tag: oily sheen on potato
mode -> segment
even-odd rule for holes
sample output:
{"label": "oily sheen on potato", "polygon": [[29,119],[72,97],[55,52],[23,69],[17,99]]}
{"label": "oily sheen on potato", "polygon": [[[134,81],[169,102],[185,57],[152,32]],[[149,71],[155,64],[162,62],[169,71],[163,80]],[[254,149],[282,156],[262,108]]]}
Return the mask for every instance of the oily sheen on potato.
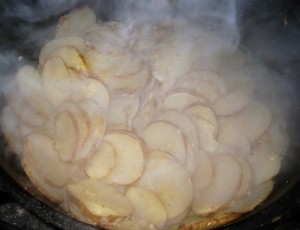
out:
{"label": "oily sheen on potato", "polygon": [[66,213],[80,221],[108,229],[126,230],[131,229],[206,229],[236,219],[243,213],[250,211],[266,199],[273,189],[273,179],[279,172],[286,143],[283,118],[277,114],[254,93],[253,84],[231,84],[236,76],[229,77],[218,71],[220,66],[210,66],[204,56],[204,39],[212,35],[191,25],[187,26],[184,19],[134,23],[110,21],[106,22],[97,21],[92,9],[83,6],[60,19],[55,37],[44,45],[40,52],[38,66],[24,66],[19,69],[5,96],[7,103],[1,113],[1,128],[9,144],[20,160],[25,172],[34,185],[44,196],[64,209]]}

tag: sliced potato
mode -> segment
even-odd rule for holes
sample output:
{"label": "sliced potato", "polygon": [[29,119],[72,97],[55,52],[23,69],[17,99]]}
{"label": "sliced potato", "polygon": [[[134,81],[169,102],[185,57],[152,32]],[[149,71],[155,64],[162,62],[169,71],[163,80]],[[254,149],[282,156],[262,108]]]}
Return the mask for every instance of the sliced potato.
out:
{"label": "sliced potato", "polygon": [[45,44],[42,49],[39,56],[39,63],[42,67],[43,66],[48,58],[49,55],[57,49],[64,46],[70,46],[74,48],[80,52],[81,54],[85,48],[85,43],[83,38],[78,36],[65,36],[63,37],[57,38]]}
{"label": "sliced potato", "polygon": [[79,131],[75,120],[70,113],[66,112],[62,112],[58,114],[57,113],[55,120],[56,131],[56,135],[54,141],[54,150],[55,150],[62,161],[70,161],[73,157],[79,141],[79,135],[78,133]]}
{"label": "sliced potato", "polygon": [[239,91],[234,91],[236,92],[229,93],[220,98],[214,102],[213,106],[212,106],[216,114],[221,116],[225,116],[233,114],[239,111],[245,107],[247,106],[250,101],[250,97],[245,92]]}
{"label": "sliced potato", "polygon": [[56,33],[56,37],[69,36],[79,36],[84,34],[85,30],[89,28],[90,26],[96,22],[96,16],[92,10],[90,8],[86,7],[82,7],[73,11],[67,15],[60,18],[57,29]]}
{"label": "sliced potato", "polygon": [[174,160],[164,157],[154,156],[149,158],[146,164],[144,172],[140,179],[137,181],[137,185],[144,188],[148,189],[154,192],[164,205],[167,212],[167,218],[171,219],[183,213],[190,204],[192,200],[193,194],[193,190],[191,182],[188,173],[185,168]]}
{"label": "sliced potato", "polygon": [[46,136],[42,134],[35,133],[31,133],[26,137],[25,141],[24,150],[24,154],[26,154],[26,157],[30,158],[39,172],[39,176],[44,178],[49,184],[54,186],[61,187],[68,183],[72,178],[76,178],[80,173],[80,170],[74,165],[66,163],[61,161],[56,153],[53,148],[53,140]]}
{"label": "sliced potato", "polygon": [[164,121],[157,121],[152,123],[146,127],[141,135],[147,146],[150,150],[160,150],[168,153],[178,160],[181,164],[185,164],[186,158],[186,141],[183,136],[179,128],[172,124],[168,122]]}
{"label": "sliced potato", "polygon": [[167,218],[166,210],[162,203],[159,199],[155,194],[155,193],[151,191],[144,188],[132,186],[131,185],[126,192],[125,197],[131,202],[133,209],[131,220],[139,222],[144,222],[144,221],[149,224],[155,225],[159,229],[163,227],[166,222],[166,216]]}
{"label": "sliced potato", "polygon": [[192,205],[192,209],[196,214],[201,215],[206,215],[210,214],[215,213],[225,206],[229,204],[235,196],[236,192],[240,185],[241,175],[242,175],[241,168],[239,164],[233,157],[228,154],[215,154],[211,156],[212,162],[214,166],[214,170],[215,174],[212,184],[204,191],[199,193],[195,193],[194,198]]}
{"label": "sliced potato", "polygon": [[85,169],[87,175],[91,178],[97,179],[101,179],[108,175],[111,169],[114,167],[117,155],[116,149],[114,147],[111,143],[104,141],[103,140],[101,144],[99,147],[93,155],[89,161]]}
{"label": "sliced potato", "polygon": [[114,183],[124,185],[129,184],[133,182],[139,178],[142,174],[144,169],[144,154],[143,143],[136,137],[132,133],[128,132],[120,131],[113,131],[115,132],[110,132],[105,135],[104,140],[112,144],[116,151],[116,155],[114,167],[113,167],[108,175],[108,176],[104,179],[110,183]]}
{"label": "sliced potato", "polygon": [[68,70],[65,64],[61,58],[57,57],[53,57],[49,59],[45,62],[45,63],[42,70],[42,78],[44,91],[46,95],[54,105],[58,105],[64,101],[69,99],[71,95],[72,91],[70,77]]}
{"label": "sliced potato", "polygon": [[130,216],[132,212],[132,208],[130,203],[127,198],[125,198],[123,194],[114,187],[99,180],[91,179],[84,179],[82,180],[78,180],[70,183],[66,186],[67,198],[69,199],[70,203],[74,203],[82,213],[96,224],[103,226],[113,226],[115,222],[118,222],[126,217]]}

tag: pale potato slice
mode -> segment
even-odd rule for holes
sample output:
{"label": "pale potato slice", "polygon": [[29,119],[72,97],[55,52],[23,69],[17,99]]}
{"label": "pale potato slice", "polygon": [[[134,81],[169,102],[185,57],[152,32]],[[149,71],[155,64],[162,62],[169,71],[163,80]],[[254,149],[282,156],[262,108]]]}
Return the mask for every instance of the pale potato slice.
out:
{"label": "pale potato slice", "polygon": [[249,193],[245,194],[245,196],[244,196],[239,199],[235,200],[230,204],[226,210],[226,212],[246,213],[252,210],[257,206],[267,199],[268,195],[269,196],[273,189],[274,185],[273,181],[269,180],[268,180],[252,188]]}
{"label": "pale potato slice", "polygon": [[225,116],[233,114],[239,111],[245,107],[247,106],[250,101],[250,99],[249,95],[242,91],[236,91],[229,93],[217,99],[212,106],[213,109],[216,114],[220,116]]}
{"label": "pale potato slice", "polygon": [[101,144],[99,147],[93,155],[87,164],[85,168],[87,175],[91,178],[97,179],[101,179],[108,175],[111,169],[114,167],[117,155],[116,149],[114,147],[111,143],[104,141],[103,140]]}
{"label": "pale potato slice", "polygon": [[182,132],[194,152],[198,151],[199,145],[199,141],[198,134],[196,126],[190,118],[186,115],[182,113],[175,110],[168,110],[164,112],[158,117],[158,120],[166,121],[171,123],[178,127]]}
{"label": "pale potato slice", "polygon": [[270,146],[271,150],[279,155],[283,155],[286,151],[285,151],[288,145],[288,137],[286,125],[283,119],[283,118],[279,119],[273,119],[267,131],[268,139]]}
{"label": "pale potato slice", "polygon": [[219,123],[219,128],[218,139],[220,142],[230,144],[240,142],[241,136],[246,138],[251,143],[255,142],[267,129],[271,122],[271,114],[268,108],[262,104],[258,102],[253,101],[244,109],[238,113],[229,117],[222,118]]}
{"label": "pale potato slice", "polygon": [[188,91],[183,90],[181,91],[177,91],[173,92],[168,95],[162,100],[161,105],[162,109],[168,110],[176,110],[181,111],[185,109],[187,107],[195,103],[205,103],[203,98],[202,97],[198,95]]}
{"label": "pale potato slice", "polygon": [[192,116],[192,120],[193,120],[197,128],[198,132],[199,141],[200,145],[200,148],[204,150],[209,152],[213,152],[217,150],[219,144],[218,143],[216,139],[217,127],[213,125],[207,120],[199,116]]}
{"label": "pale potato slice", "polygon": [[86,43],[87,41],[87,46],[95,48],[96,50],[102,54],[108,55],[115,56],[123,55],[125,51],[127,45],[125,40],[120,36],[111,28],[108,26],[104,26],[103,24],[101,25],[94,25],[87,33],[85,37]]}
{"label": "pale potato slice", "polygon": [[106,128],[106,122],[104,118],[103,112],[101,107],[99,107],[96,103],[91,100],[85,99],[87,100],[81,101],[79,102],[78,106],[83,110],[86,112],[89,123],[89,130],[88,135],[85,142],[83,144],[76,152],[73,161],[84,161],[89,158],[89,157],[98,147],[101,142],[105,132]]}
{"label": "pale potato slice", "polygon": [[68,68],[70,68],[80,72],[86,72],[87,70],[86,66],[82,57],[80,53],[74,47],[68,46],[62,46],[53,51],[48,57],[48,59],[52,58],[53,57],[60,57]]}
{"label": "pale potato slice", "polygon": [[177,40],[179,41],[174,41],[160,44],[156,46],[156,50],[151,58],[150,64],[152,71],[153,76],[161,83],[167,88],[171,88],[175,83],[177,79],[183,75],[188,72],[191,65],[190,54],[194,48],[191,41]]}
{"label": "pale potato slice", "polygon": [[263,146],[259,146],[254,148],[252,153],[247,159],[249,163],[253,170],[254,176],[253,174],[254,180],[253,181],[254,185],[257,185],[262,183],[268,180],[273,178],[276,174],[277,175],[280,169],[281,165],[281,161],[280,157],[269,148],[269,146],[265,147]]}
{"label": "pale potato slice", "polygon": [[28,154],[24,154],[21,161],[23,169],[29,178],[30,180],[39,191],[48,199],[52,202],[58,204],[62,203],[64,200],[64,190],[63,188],[54,186],[47,182],[47,180],[41,176],[41,172],[37,168],[36,164],[32,160],[32,159]]}
{"label": "pale potato slice", "polygon": [[132,212],[132,208],[130,203],[126,197],[117,189],[111,185],[105,183],[99,180],[91,179],[84,179],[71,182],[66,187],[67,198],[70,203],[74,203],[83,214],[85,216],[94,222],[94,224],[107,227],[113,225],[126,217],[130,216]]}
{"label": "pale potato slice", "polygon": [[70,113],[66,112],[62,112],[58,114],[57,114],[55,118],[56,133],[54,141],[54,149],[57,153],[59,157],[62,161],[70,161],[74,156],[79,140],[79,133],[78,127],[74,118]]}
{"label": "pale potato slice", "polygon": [[57,57],[53,57],[49,59],[45,62],[45,63],[42,70],[42,79],[44,91],[46,95],[49,99],[54,105],[58,105],[64,101],[65,100],[69,99],[71,96],[72,91],[70,77],[68,70],[65,64],[61,58]]}
{"label": "pale potato slice", "polygon": [[228,154],[212,154],[211,157],[214,168],[215,175],[212,184],[206,189],[202,193],[196,194],[195,192],[194,199],[192,205],[192,209],[196,214],[201,215],[206,215],[210,214],[215,213],[225,206],[231,202],[235,195],[240,185],[241,177],[242,173],[241,168],[239,164],[233,157]]}
{"label": "pale potato slice", "polygon": [[80,173],[78,168],[74,165],[66,163],[61,161],[53,148],[53,140],[46,136],[42,134],[35,133],[31,133],[26,137],[24,147],[24,153],[34,164],[36,168],[39,172],[39,176],[44,178],[45,182],[47,181],[50,185],[61,187],[68,183],[72,178],[76,178],[76,176]]}
{"label": "pale potato slice", "polygon": [[192,186],[187,170],[174,160],[163,157],[156,156],[158,157],[150,157],[147,162],[145,168],[144,172],[140,179],[137,181],[137,185],[144,188],[148,189],[154,192],[158,197],[164,205],[167,212],[167,218],[170,219],[175,217],[183,213],[190,204],[193,196]]}
{"label": "pale potato slice", "polygon": [[50,54],[60,47],[66,46],[70,46],[78,50],[81,54],[85,48],[85,42],[83,38],[78,36],[65,36],[63,37],[57,38],[45,44],[42,49],[39,56],[39,62],[42,67]]}
{"label": "pale potato slice", "polygon": [[138,111],[139,107],[139,98],[135,95],[123,95],[119,96],[115,96],[111,101],[107,114],[109,114],[109,116],[107,116],[107,123],[109,124],[110,130],[116,130],[120,129],[127,130],[131,131],[132,127],[132,120]]}
{"label": "pale potato slice", "polygon": [[248,162],[242,155],[238,154],[234,155],[234,157],[239,163],[242,171],[242,177],[240,185],[235,196],[235,200],[236,200],[245,195],[251,188],[253,183],[254,175],[253,170]]}
{"label": "pale potato slice", "polygon": [[17,117],[10,106],[6,105],[2,110],[1,112],[0,121],[0,126],[5,138],[8,142],[10,147],[12,148],[13,152],[20,156],[23,154],[23,144],[21,135],[18,129],[18,122],[19,122]]}
{"label": "pale potato slice", "polygon": [[98,78],[104,81],[113,78],[120,78],[120,77],[132,75],[139,72],[142,69],[143,65],[142,61],[137,57],[136,57],[128,51],[122,55],[118,56],[113,56],[102,54],[96,50],[92,49],[87,49],[84,55],[85,60],[91,73],[93,74]]}
{"label": "pale potato slice", "polygon": [[105,112],[107,111],[110,103],[111,97],[111,96],[107,88],[100,80],[92,78],[90,78],[87,76],[81,75],[74,71],[70,70],[69,71],[71,79],[72,91],[72,99],[75,101],[79,101],[83,99],[88,99],[93,101],[97,103],[103,110]]}
{"label": "pale potato slice", "polygon": [[132,133],[123,131],[116,131],[107,133],[104,137],[104,140],[112,144],[116,151],[116,155],[114,167],[110,171],[109,175],[104,179],[110,183],[114,183],[122,185],[130,184],[136,180],[142,175],[144,168],[144,155],[145,155],[143,147],[143,143],[135,136]]}
{"label": "pale potato slice", "polygon": [[148,224],[143,221],[144,222],[139,222],[131,220],[123,220],[113,229],[118,230],[150,230],[159,230],[153,225]]}
{"label": "pale potato slice", "polygon": [[210,122],[213,126],[217,128],[217,120],[216,116],[212,110],[212,109],[207,106],[204,106],[204,105],[200,103],[195,103],[197,104],[192,104],[185,109],[185,110],[183,111],[189,115],[202,118]]}
{"label": "pale potato slice", "polygon": [[201,198],[201,194],[214,182],[215,172],[214,166],[212,161],[207,153],[203,151],[199,151],[195,156],[195,162],[196,168],[191,178],[193,184],[194,192],[194,193],[196,197],[200,196]]}
{"label": "pale potato slice", "polygon": [[131,220],[139,222],[143,222],[144,221],[149,224],[155,225],[156,227],[160,229],[161,228],[165,225],[167,216],[166,210],[164,206],[157,196],[156,197],[155,193],[147,189],[139,187],[132,186],[131,185],[126,192],[125,196],[131,203],[133,208],[133,212],[131,218]]}
{"label": "pale potato slice", "polygon": [[79,36],[84,34],[85,30],[89,28],[90,26],[96,22],[96,16],[92,10],[87,7],[83,7],[78,9],[74,10],[70,13],[60,18],[57,28],[56,35],[56,37],[69,36]]}
{"label": "pale potato slice", "polygon": [[186,149],[187,151],[186,141],[181,132],[179,128],[171,123],[164,121],[156,121],[147,126],[142,133],[141,136],[145,142],[147,147],[151,150],[159,150],[167,152],[180,162],[181,164],[185,164],[186,158]]}
{"label": "pale potato slice", "polygon": [[[22,98],[22,100],[26,100],[26,101],[30,106],[34,110],[42,115],[47,116],[53,112],[53,107],[49,101],[45,96],[43,91],[42,80],[38,72],[31,66],[26,65],[19,69],[19,70],[16,76],[15,81],[16,86],[19,91],[18,93],[20,98]],[[14,92],[10,94],[14,94],[17,92]],[[14,97],[13,95],[10,96]],[[19,100],[21,99],[16,99]]]}

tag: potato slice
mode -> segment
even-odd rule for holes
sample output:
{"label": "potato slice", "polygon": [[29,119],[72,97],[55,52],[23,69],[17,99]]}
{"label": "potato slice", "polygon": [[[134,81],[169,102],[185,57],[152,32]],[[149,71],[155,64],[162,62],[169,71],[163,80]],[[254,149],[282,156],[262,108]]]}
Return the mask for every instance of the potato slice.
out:
{"label": "potato slice", "polygon": [[236,194],[235,199],[236,200],[238,199],[247,193],[251,189],[253,182],[254,177],[253,179],[254,174],[250,164],[248,162],[243,156],[239,155],[234,155],[235,159],[239,162],[242,172],[242,177],[241,182]]}
{"label": "potato slice", "polygon": [[81,54],[85,48],[85,42],[83,38],[78,36],[65,36],[63,37],[57,38],[45,44],[42,49],[39,56],[39,62],[41,66],[43,66],[48,58],[49,55],[56,50],[61,47],[68,46],[72,47],[79,51]]}
{"label": "potato slice", "polygon": [[215,178],[215,171],[213,163],[208,154],[203,151],[199,151],[195,156],[195,162],[196,168],[193,174],[191,179],[193,184],[195,197],[201,196],[202,193],[213,183]]}
{"label": "potato slice", "polygon": [[90,26],[96,22],[96,16],[92,10],[90,8],[86,7],[82,7],[73,11],[65,16],[61,17],[58,24],[56,33],[56,37],[69,36],[79,36],[84,34],[85,30],[89,28]]}
{"label": "potato slice", "polygon": [[114,167],[117,155],[116,149],[114,147],[111,143],[104,141],[103,140],[101,144],[89,161],[85,169],[87,175],[91,178],[97,179],[101,179],[108,175],[111,169]]}
{"label": "potato slice", "polygon": [[79,180],[69,183],[66,187],[67,197],[70,203],[74,203],[83,214],[85,216],[93,221],[96,225],[105,226],[113,226],[113,225],[126,217],[130,216],[132,212],[132,208],[130,203],[127,198],[125,198],[123,194],[114,187],[101,181],[93,179],[82,179],[84,180]]}
{"label": "potato slice", "polygon": [[186,160],[186,154],[187,148],[185,139],[181,133],[180,129],[174,125],[168,122],[164,121],[156,121],[147,126],[144,130],[141,136],[145,142],[147,147],[151,150],[159,150],[167,152],[180,162],[180,163],[184,165]]}
{"label": "potato slice", "polygon": [[52,58],[53,57],[60,57],[63,61],[67,67],[75,70],[79,72],[86,72],[87,70],[86,66],[82,57],[78,51],[74,47],[68,46],[62,46],[53,51],[48,57],[48,59]]}
{"label": "potato slice", "polygon": [[164,205],[167,212],[167,218],[170,219],[175,217],[183,213],[190,204],[192,200],[193,194],[193,190],[191,182],[188,173],[185,168],[178,163],[174,160],[163,157],[156,156],[158,157],[150,157],[147,162],[145,168],[144,172],[140,179],[137,182],[137,186],[153,191],[161,201]]}
{"label": "potato slice", "polygon": [[155,194],[155,193],[151,191],[144,188],[132,186],[131,185],[126,192],[125,197],[131,202],[133,209],[131,220],[139,222],[144,222],[144,221],[149,224],[155,225],[159,229],[163,227],[166,222],[166,219],[167,215],[166,210],[162,203],[159,199]]}
{"label": "potato slice", "polygon": [[276,175],[277,175],[280,169],[281,165],[281,160],[279,156],[270,150],[269,146],[265,147],[261,146],[258,146],[254,148],[252,153],[247,159],[249,163],[253,170],[254,175],[254,185],[257,185],[262,183],[272,178]]}
{"label": "potato slice", "polygon": [[57,57],[53,57],[49,59],[45,62],[45,63],[42,70],[42,77],[44,92],[45,92],[47,96],[54,105],[58,105],[64,101],[64,100],[68,100],[71,96],[72,91],[70,77],[68,70],[65,64],[61,58]]}
{"label": "potato slice", "polygon": [[67,112],[62,112],[58,114],[57,114],[55,118],[56,134],[54,141],[54,149],[57,153],[59,157],[62,161],[70,161],[74,156],[79,140],[78,128],[75,120],[71,114]]}
{"label": "potato slice", "polygon": [[79,173],[79,169],[74,165],[66,163],[61,161],[56,153],[53,148],[53,140],[46,136],[42,134],[35,133],[31,133],[26,137],[24,147],[24,154],[26,154],[28,158],[30,158],[39,172],[40,177],[43,177],[45,181],[46,181],[51,185],[59,187],[62,187],[72,179],[77,177]]}
{"label": "potato slice", "polygon": [[23,144],[21,135],[18,129],[18,124],[19,122],[17,117],[10,106],[6,105],[2,110],[1,112],[0,121],[0,126],[5,138],[8,142],[10,147],[12,148],[13,152],[20,156],[23,154]]}
{"label": "potato slice", "polygon": [[91,100],[85,99],[87,100],[81,101],[79,102],[78,106],[83,110],[86,112],[89,123],[89,130],[88,135],[85,142],[83,144],[76,152],[74,159],[75,163],[77,161],[84,161],[89,158],[89,157],[98,147],[101,142],[105,132],[106,128],[106,124],[103,113],[102,108],[99,108],[99,107],[96,103]]}
{"label": "potato slice", "polygon": [[211,156],[212,162],[214,166],[214,170],[215,174],[214,179],[211,185],[201,193],[195,193],[194,199],[192,205],[192,209],[196,214],[201,215],[206,215],[210,214],[215,213],[222,208],[231,202],[235,195],[240,185],[241,177],[242,174],[240,165],[233,157],[227,154],[215,154]]}
{"label": "potato slice", "polygon": [[230,204],[226,210],[226,212],[245,213],[250,211],[267,199],[267,198],[273,190],[274,184],[271,180],[270,180],[258,185],[251,189],[251,191],[244,196],[239,199],[235,200]]}
{"label": "potato slice", "polygon": [[200,96],[194,94],[188,91],[175,91],[164,98],[161,104],[161,107],[166,110],[176,110],[181,111],[192,104],[197,103],[205,103],[204,99]]}
{"label": "potato slice", "polygon": [[258,102],[253,101],[244,109],[238,113],[229,117],[222,119],[219,124],[219,129],[218,140],[224,143],[230,144],[233,143],[237,143],[241,140],[241,135],[243,136],[252,143],[256,141],[268,128],[271,122],[271,114],[268,108],[262,104]]}
{"label": "potato slice", "polygon": [[64,190],[63,188],[54,186],[47,182],[43,176],[41,176],[41,172],[37,167],[35,162],[33,162],[31,156],[28,154],[24,154],[22,158],[22,166],[23,168],[30,180],[39,191],[48,199],[52,202],[55,203],[59,204],[63,202],[64,200]]}
{"label": "potato slice", "polygon": [[127,229],[134,230],[157,230],[157,228],[153,225],[146,224],[145,222],[139,222],[131,220],[124,220],[114,228],[116,229],[114,230],[129,230]]}
{"label": "potato slice", "polygon": [[130,184],[136,180],[140,177],[144,169],[144,150],[141,141],[136,137],[132,133],[123,131],[113,131],[115,132],[110,132],[105,135],[104,140],[113,145],[116,151],[116,157],[114,166],[111,170],[109,175],[104,179],[110,183],[114,183],[122,185]]}
{"label": "potato slice", "polygon": [[207,106],[202,105],[204,104],[197,103],[195,104],[193,104],[187,107],[185,107],[187,108],[183,111],[189,115],[202,118],[210,122],[213,126],[217,128],[217,120],[216,116],[212,110]]}
{"label": "potato slice", "polygon": [[233,114],[239,111],[245,107],[247,106],[250,101],[250,97],[244,92],[240,91],[236,91],[227,94],[215,101],[212,107],[216,114],[221,116],[225,116]]}

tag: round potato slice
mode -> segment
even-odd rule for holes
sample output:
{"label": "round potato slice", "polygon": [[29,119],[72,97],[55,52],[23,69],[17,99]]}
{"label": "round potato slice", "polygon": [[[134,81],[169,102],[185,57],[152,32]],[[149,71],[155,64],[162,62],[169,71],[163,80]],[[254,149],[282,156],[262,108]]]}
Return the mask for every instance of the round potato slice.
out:
{"label": "round potato slice", "polygon": [[111,226],[118,222],[126,217],[130,216],[132,212],[132,208],[130,203],[126,197],[117,189],[111,185],[105,183],[101,181],[93,179],[82,179],[84,180],[79,180],[69,183],[66,188],[67,197],[70,203],[74,203],[83,214],[85,216],[91,220],[96,224],[104,227]]}
{"label": "round potato slice", "polygon": [[193,212],[199,215],[206,215],[210,214],[215,213],[226,205],[230,203],[234,197],[240,185],[241,177],[242,174],[240,165],[233,157],[228,154],[215,154],[211,156],[212,162],[214,166],[214,170],[215,174],[212,184],[204,191],[199,193],[195,193],[193,202],[192,207]]}
{"label": "round potato slice", "polygon": [[202,105],[204,104],[197,103],[195,104],[193,104],[187,107],[186,108],[184,111],[186,114],[193,116],[202,118],[208,121],[215,127],[217,127],[217,120],[216,116],[212,110],[207,106]]}
{"label": "round potato slice", "polygon": [[114,147],[116,151],[116,155],[114,167],[113,167],[108,175],[105,179],[105,181],[122,185],[130,184],[136,180],[141,176],[144,169],[144,154],[143,143],[136,137],[132,133],[123,131],[114,131],[107,133],[104,137],[104,141],[108,142]]}
{"label": "round potato slice", "polygon": [[186,160],[186,141],[181,133],[180,129],[171,123],[164,121],[157,121],[152,123],[146,127],[141,135],[147,146],[150,150],[160,150],[168,153],[178,160],[182,164],[184,165]]}
{"label": "round potato slice", "polygon": [[139,187],[131,186],[126,192],[125,197],[131,202],[133,209],[131,220],[139,222],[143,222],[145,221],[146,223],[155,225],[159,229],[163,227],[166,222],[166,216],[167,218],[166,210],[162,203],[155,194],[155,193],[149,190]]}
{"label": "round potato slice", "polygon": [[114,147],[111,143],[104,141],[103,140],[101,144],[89,161],[85,169],[87,175],[91,178],[97,179],[101,179],[108,175],[108,174],[113,167],[114,167],[116,155],[117,155],[116,151]]}
{"label": "round potato slice", "polygon": [[154,156],[149,158],[145,166],[145,169],[143,174],[136,184],[140,187],[145,188],[154,192],[163,204],[167,212],[167,218],[170,219],[176,217],[185,211],[190,204],[192,200],[193,194],[193,190],[191,182],[187,170],[174,160],[163,157],[158,156]]}

